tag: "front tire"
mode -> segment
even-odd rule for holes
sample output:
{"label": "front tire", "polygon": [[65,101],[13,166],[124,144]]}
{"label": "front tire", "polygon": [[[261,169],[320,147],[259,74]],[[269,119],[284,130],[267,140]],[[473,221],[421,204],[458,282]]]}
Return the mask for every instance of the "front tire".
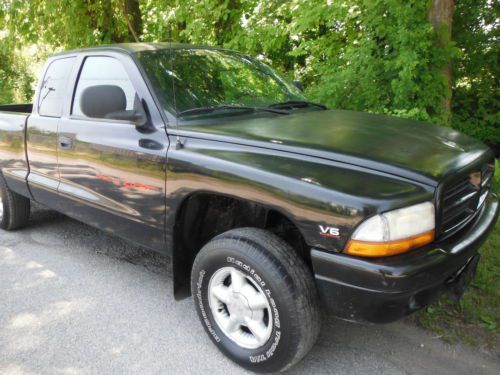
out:
{"label": "front tire", "polygon": [[267,231],[255,228],[242,228],[229,231],[215,238],[202,248],[195,260],[192,271],[191,286],[198,314],[207,333],[218,348],[228,357],[243,367],[256,372],[273,372],[286,370],[301,360],[309,351],[315,342],[320,329],[320,314],[316,291],[312,275],[305,263],[293,249],[282,239]]}
{"label": "front tire", "polygon": [[30,212],[30,200],[10,190],[7,186],[2,176],[0,174],[0,228],[6,230],[10,231],[22,228],[28,223]]}

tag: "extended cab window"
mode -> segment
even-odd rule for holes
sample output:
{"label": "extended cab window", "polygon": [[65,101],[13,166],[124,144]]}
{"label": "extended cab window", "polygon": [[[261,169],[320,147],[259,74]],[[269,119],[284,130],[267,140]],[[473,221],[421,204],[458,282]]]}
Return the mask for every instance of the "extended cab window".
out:
{"label": "extended cab window", "polygon": [[60,117],[62,113],[63,100],[65,99],[65,95],[68,79],[75,60],[72,56],[71,58],[63,58],[55,60],[48,67],[42,82],[38,103],[38,112],[40,116]]}
{"label": "extended cab window", "polygon": [[[134,88],[125,69],[119,60],[111,57],[99,56],[87,57],[82,68],[76,90],[72,108],[72,115],[94,118],[110,118],[111,111],[122,110],[130,110],[134,109],[134,104],[138,99]],[[99,104],[105,102],[99,99],[101,95],[114,97],[113,107],[105,108]]]}

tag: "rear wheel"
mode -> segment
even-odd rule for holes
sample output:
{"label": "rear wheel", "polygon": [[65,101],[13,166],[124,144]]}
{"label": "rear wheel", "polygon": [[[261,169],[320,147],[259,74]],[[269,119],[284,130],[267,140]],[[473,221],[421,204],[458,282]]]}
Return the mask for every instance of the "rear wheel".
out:
{"label": "rear wheel", "polygon": [[287,243],[270,232],[254,228],[242,228],[229,231],[213,239],[200,251],[195,260],[192,272],[192,291],[199,316],[205,329],[217,347],[231,359],[246,368],[256,372],[271,372],[285,370],[301,360],[308,352],[316,340],[320,325],[320,316],[316,292],[312,275],[305,263]]}
{"label": "rear wheel", "polygon": [[23,227],[28,223],[30,212],[30,200],[8,189],[2,176],[0,176],[0,228],[7,230],[15,230]]}

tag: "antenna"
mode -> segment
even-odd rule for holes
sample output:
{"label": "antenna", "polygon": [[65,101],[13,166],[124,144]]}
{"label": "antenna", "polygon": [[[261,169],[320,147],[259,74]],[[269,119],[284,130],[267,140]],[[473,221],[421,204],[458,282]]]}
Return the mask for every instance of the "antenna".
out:
{"label": "antenna", "polygon": [[178,115],[176,99],[175,80],[173,65],[173,57],[172,40],[172,29],[170,29],[169,32],[169,45],[170,65],[170,69],[172,81],[172,85],[173,103],[175,114],[175,118],[176,140],[176,150],[182,149],[183,145],[180,138],[179,132],[178,119]]}

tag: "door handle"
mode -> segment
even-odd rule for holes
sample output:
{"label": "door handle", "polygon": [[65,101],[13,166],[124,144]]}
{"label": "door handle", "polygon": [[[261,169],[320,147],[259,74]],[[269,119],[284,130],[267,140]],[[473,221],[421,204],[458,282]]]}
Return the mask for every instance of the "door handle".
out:
{"label": "door handle", "polygon": [[73,147],[73,141],[72,139],[67,137],[61,136],[58,140],[60,148],[66,150],[71,150]]}

